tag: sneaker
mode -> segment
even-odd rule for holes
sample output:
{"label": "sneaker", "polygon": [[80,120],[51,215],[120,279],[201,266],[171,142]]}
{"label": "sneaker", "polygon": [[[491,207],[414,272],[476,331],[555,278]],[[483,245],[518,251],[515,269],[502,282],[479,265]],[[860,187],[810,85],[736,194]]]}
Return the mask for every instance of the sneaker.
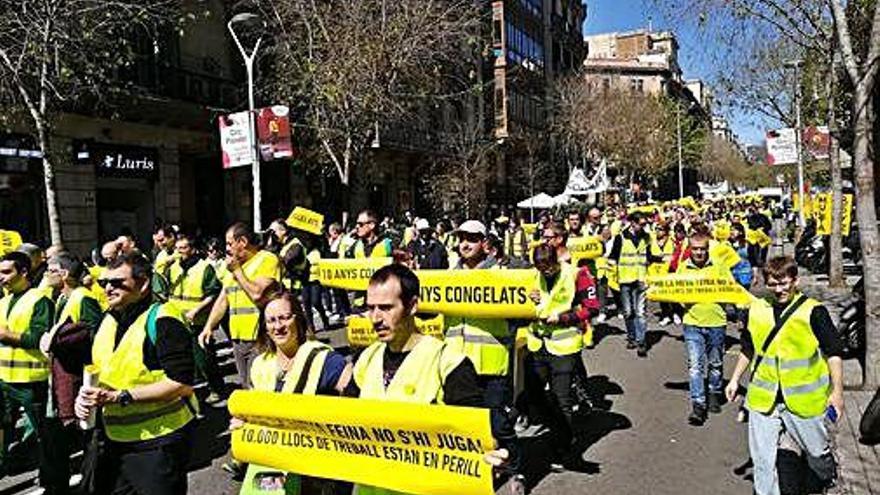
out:
{"label": "sneaker", "polygon": [[207,404],[214,404],[219,402],[223,399],[217,393],[212,391],[209,394],[203,401]]}
{"label": "sneaker", "polygon": [[246,473],[246,469],[245,465],[235,460],[229,460],[231,461],[222,464],[221,468],[232,475],[233,480],[238,481],[242,481],[244,478]]}
{"label": "sneaker", "polygon": [[626,348],[627,349],[629,350],[634,349],[638,346],[637,345],[635,342],[635,341],[627,339]]}
{"label": "sneaker", "polygon": [[663,327],[668,326],[671,322],[670,318],[667,317],[663,317],[659,322],[659,326]]}
{"label": "sneaker", "polygon": [[694,404],[691,412],[688,417],[688,424],[695,426],[701,426],[705,423],[707,415],[706,406],[701,404]]}
{"label": "sneaker", "polygon": [[638,344],[638,346],[637,355],[642,358],[647,357],[647,347],[645,343],[640,343],[642,344]]}
{"label": "sneaker", "polygon": [[607,318],[606,314],[603,312],[602,312],[597,316],[596,321],[596,323],[599,324],[603,324],[606,322]]}
{"label": "sneaker", "polygon": [[680,316],[676,314],[674,315],[673,316],[673,323],[676,325],[680,325],[682,324],[682,320]]}
{"label": "sneaker", "polygon": [[719,393],[709,393],[708,398],[708,411],[714,414],[718,414],[722,412],[723,396]]}
{"label": "sneaker", "polygon": [[507,484],[507,489],[501,493],[508,495],[524,495],[527,493],[525,481],[525,477],[521,474],[516,474],[510,478]]}

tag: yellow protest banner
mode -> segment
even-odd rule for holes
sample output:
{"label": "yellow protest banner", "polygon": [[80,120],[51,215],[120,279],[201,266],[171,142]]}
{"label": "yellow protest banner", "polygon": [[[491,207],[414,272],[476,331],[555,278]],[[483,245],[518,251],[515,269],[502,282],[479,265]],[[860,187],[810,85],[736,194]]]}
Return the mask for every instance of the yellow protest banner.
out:
{"label": "yellow protest banner", "polygon": [[767,247],[772,243],[772,239],[765,233],[759,229],[752,230],[747,228],[746,231],[746,239],[749,244],[756,244],[762,247]]}
{"label": "yellow protest banner", "polygon": [[[346,326],[348,342],[351,347],[364,348],[368,346],[377,340],[377,335],[369,318],[359,316],[355,316],[348,319]],[[427,318],[416,317],[415,319],[417,328],[420,333],[434,337],[441,340],[445,338],[444,318],[442,313],[433,317]]]}
{"label": "yellow protest banner", "polygon": [[535,304],[528,296],[534,287],[535,277],[535,270],[528,269],[490,270],[419,270],[415,272],[420,281],[420,289],[419,310],[431,313],[442,313],[447,315],[468,316],[479,318],[535,318],[536,312]]}
{"label": "yellow protest banner", "polygon": [[[813,199],[812,195],[808,193],[804,197],[804,213],[805,217],[811,217],[813,210]],[[792,196],[792,203],[793,211],[800,211],[799,193],[793,191]]]}
{"label": "yellow protest banner", "polygon": [[[832,193],[820,193],[815,196],[814,209],[814,217],[817,223],[817,235],[830,235],[832,227]],[[841,235],[845,236],[849,235],[852,217],[853,194],[844,194],[842,198],[841,231]]]}
{"label": "yellow protest banner", "polygon": [[482,457],[493,448],[488,409],[391,402],[335,397],[250,391],[235,391],[229,400],[230,415],[245,420],[245,425],[232,433],[232,452],[235,459],[309,476],[341,480],[419,495],[447,495],[451,490],[458,495],[493,495],[492,470]]}
{"label": "yellow protest banner", "polygon": [[322,258],[317,266],[318,281],[324,286],[356,291],[365,291],[369,284],[369,280],[375,271],[382,267],[392,263],[392,258],[330,259]]}
{"label": "yellow protest banner", "polygon": [[22,237],[17,231],[9,230],[0,230],[0,256],[13,251],[19,247],[22,243]]}
{"label": "yellow protest banner", "polygon": [[594,259],[600,257],[603,253],[603,241],[597,236],[582,237],[569,238],[567,242],[566,246],[571,256],[571,263],[575,266],[580,259]]}
{"label": "yellow protest banner", "polygon": [[669,270],[669,265],[666,263],[650,263],[647,268],[647,276],[661,276],[666,274]]}
{"label": "yellow protest banner", "polygon": [[741,260],[739,255],[735,249],[727,242],[713,242],[709,250],[710,259],[714,265],[721,266],[729,269],[738,264]]}
{"label": "yellow protest banner", "polygon": [[647,299],[659,302],[669,302],[686,304],[707,303],[718,303],[749,304],[753,297],[750,293],[735,281],[728,270],[718,267],[714,269],[709,269],[679,273],[672,273],[657,277],[648,277],[648,284]]}
{"label": "yellow protest banner", "polygon": [[843,202],[841,218],[841,232],[842,236],[848,236],[850,233],[854,203],[854,195],[850,194],[845,194],[843,197]]}
{"label": "yellow protest banner", "polygon": [[321,235],[324,219],[323,215],[308,209],[297,206],[286,219],[286,223],[291,227],[295,228],[317,235]]}

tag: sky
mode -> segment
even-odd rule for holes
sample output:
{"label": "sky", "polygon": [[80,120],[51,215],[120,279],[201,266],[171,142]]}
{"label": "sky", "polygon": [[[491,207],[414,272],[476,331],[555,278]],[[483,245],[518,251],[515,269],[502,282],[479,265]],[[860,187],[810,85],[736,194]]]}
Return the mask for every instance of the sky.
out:
{"label": "sky", "polygon": [[[654,30],[670,30],[675,32],[680,46],[679,61],[686,79],[702,79],[711,86],[712,75],[718,71],[701,52],[700,47],[703,42],[691,26],[672,25],[650,6],[650,0],[586,0],[588,12],[584,28],[584,34],[593,34],[617,31],[626,31],[647,28],[652,25]],[[758,117],[740,112],[731,112],[725,109],[718,109],[729,121],[732,129],[742,144],[761,144],[766,128],[774,126]]]}

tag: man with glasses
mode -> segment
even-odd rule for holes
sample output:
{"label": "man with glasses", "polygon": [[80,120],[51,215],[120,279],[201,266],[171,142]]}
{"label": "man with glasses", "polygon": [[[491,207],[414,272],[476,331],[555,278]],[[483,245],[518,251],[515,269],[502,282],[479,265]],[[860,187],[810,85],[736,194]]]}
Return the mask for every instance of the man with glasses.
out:
{"label": "man with glasses", "polygon": [[754,491],[759,495],[778,495],[780,491],[777,468],[777,450],[781,433],[784,429],[807,456],[809,466],[828,489],[835,484],[837,468],[830,446],[826,418],[835,421],[844,415],[842,345],[828,311],[821,303],[802,294],[798,288],[798,266],[791,257],[781,256],[770,259],[763,268],[763,275],[771,295],[769,300],[760,299],[753,302],[748,312],[748,324],[741,337],[742,347],[737,363],[725,392],[728,400],[734,401],[739,391],[739,380],[749,366],[752,371],[744,403],[749,411],[749,449],[754,465]]}
{"label": "man with glasses", "polygon": [[7,293],[0,301],[0,394],[2,398],[3,445],[0,451],[0,474],[4,474],[8,466],[8,448],[15,438],[14,433],[15,420],[21,409],[37,432],[39,459],[39,476],[41,483],[51,489],[58,475],[53,475],[47,445],[49,439],[45,429],[45,412],[48,393],[49,362],[39,350],[39,343],[42,336],[52,325],[54,316],[54,306],[44,291],[32,286],[28,276],[31,269],[31,260],[25,253],[11,252],[0,258],[0,285]]}
{"label": "man with glasses", "polygon": [[[707,411],[716,414],[721,412],[724,346],[726,333],[727,317],[724,307],[716,303],[685,304],[683,336],[687,351],[688,361],[690,398],[692,409],[687,420],[693,426],[702,426],[707,418]],[[681,273],[702,271],[712,273],[714,277],[731,277],[728,269],[713,264],[709,256],[709,237],[702,233],[694,233],[690,239],[690,257],[681,262],[677,271]],[[708,375],[708,401],[704,383],[704,374]]]}
{"label": "man with glasses", "polygon": [[106,449],[99,462],[98,493],[185,494],[187,489],[187,466],[197,407],[192,398],[195,369],[191,337],[180,312],[174,305],[155,303],[151,289],[152,265],[140,254],[128,254],[116,259],[99,282],[107,292],[110,308],[101,323],[92,346],[92,360],[98,370],[99,384],[94,387],[83,386],[76,400],[75,411],[78,418],[86,420],[97,408],[101,408]]}
{"label": "man with glasses", "polygon": [[390,257],[392,252],[392,245],[390,240],[379,235],[376,213],[368,209],[360,212],[357,218],[356,225],[356,234],[357,240],[354,245],[350,247],[346,257],[353,258],[382,257]]}

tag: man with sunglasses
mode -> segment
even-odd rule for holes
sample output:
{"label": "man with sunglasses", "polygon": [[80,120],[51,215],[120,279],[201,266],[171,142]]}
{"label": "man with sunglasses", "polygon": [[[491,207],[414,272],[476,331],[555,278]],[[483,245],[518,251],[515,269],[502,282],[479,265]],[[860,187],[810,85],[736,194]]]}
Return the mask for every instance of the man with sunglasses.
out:
{"label": "man with sunglasses", "polygon": [[[446,343],[449,348],[465,355],[474,365],[484,394],[486,407],[493,411],[492,418],[493,435],[498,439],[499,445],[510,452],[510,463],[506,468],[512,476],[511,493],[524,493],[524,478],[520,473],[520,451],[513,424],[513,387],[510,371],[510,362],[514,341],[509,322],[505,319],[474,318],[459,316],[447,316],[445,320],[446,328]],[[460,258],[452,269],[469,270],[500,269],[497,259],[489,253],[487,229],[481,221],[469,220],[462,223],[455,232],[458,238]]]}
{"label": "man with sunglasses", "polygon": [[371,210],[367,209],[360,212],[357,218],[356,225],[356,233],[357,241],[349,249],[346,257],[351,258],[384,257],[390,257],[392,252],[392,245],[390,239],[383,237],[379,235],[378,216]]}
{"label": "man with sunglasses", "polygon": [[148,259],[138,254],[129,254],[113,260],[100,282],[107,292],[110,308],[101,323],[92,346],[93,364],[98,368],[99,386],[81,388],[75,407],[77,418],[86,419],[97,408],[101,408],[103,421],[102,433],[106,438],[106,450],[99,462],[98,493],[185,494],[187,489],[187,466],[197,406],[192,398],[195,368],[191,338],[179,309],[175,305],[155,303],[151,289],[152,267]]}
{"label": "man with sunglasses", "polygon": [[25,253],[11,252],[0,258],[0,284],[7,294],[0,300],[0,392],[2,396],[3,444],[0,450],[0,474],[5,474],[7,466],[8,448],[14,439],[15,419],[21,409],[37,432],[39,457],[39,477],[42,484],[50,489],[54,479],[47,446],[48,436],[45,429],[45,411],[48,393],[49,362],[38,348],[41,337],[52,325],[54,314],[53,304],[44,291],[32,286],[28,276],[31,269],[31,260]]}

